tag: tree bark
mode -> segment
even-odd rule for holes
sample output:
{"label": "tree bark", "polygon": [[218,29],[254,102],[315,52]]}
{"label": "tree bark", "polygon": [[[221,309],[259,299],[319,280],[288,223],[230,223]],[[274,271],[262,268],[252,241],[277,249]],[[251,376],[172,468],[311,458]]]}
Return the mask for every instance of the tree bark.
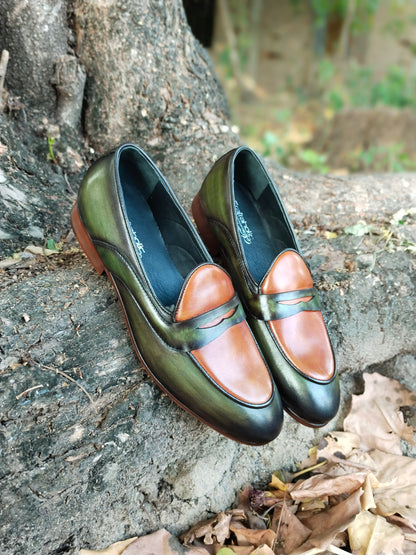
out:
{"label": "tree bark", "polygon": [[7,0],[0,3],[0,50],[6,49],[11,53],[6,78],[6,86],[10,95],[18,97],[23,104],[28,118],[37,122],[43,117],[54,118],[56,106],[56,93],[52,85],[55,63],[59,58],[67,53],[68,45],[69,31],[66,20],[67,8],[67,0],[41,0],[33,3],[28,0]]}
{"label": "tree bark", "polygon": [[[10,0],[0,5],[0,48],[11,51],[6,83],[10,108],[7,120],[0,118],[0,130],[8,149],[0,160],[1,182],[0,210],[5,216],[0,225],[0,238],[6,240],[0,247],[0,254],[10,255],[18,248],[34,241],[58,240],[65,229],[64,222],[85,168],[92,158],[127,141],[135,142],[150,153],[172,180],[180,198],[184,201],[184,188],[177,178],[186,166],[195,192],[212,159],[210,152],[220,152],[238,144],[238,137],[231,132],[227,102],[214,72],[209,56],[192,35],[180,0],[171,1],[167,9],[165,2],[127,0],[121,3],[114,0],[89,0],[52,3],[48,0],[30,3],[25,0]],[[47,162],[48,141],[53,140],[54,160]],[[56,195],[62,200],[57,207],[51,198]],[[13,104],[14,99],[20,99],[21,104]],[[16,158],[25,161],[16,165]],[[23,133],[25,141],[18,139]]]}
{"label": "tree bark", "polygon": [[[326,431],[305,428],[287,416],[281,435],[269,445],[260,448],[238,445],[202,425],[171,402],[147,377],[132,348],[115,294],[107,280],[96,275],[88,261],[78,252],[68,250],[61,254],[25,259],[3,271],[0,301],[0,454],[2,462],[0,469],[0,534],[6,554],[74,554],[80,547],[101,548],[115,541],[163,527],[180,534],[197,521],[232,505],[237,490],[252,480],[266,484],[273,469],[293,466],[293,461],[305,458],[308,446],[319,442]],[[378,235],[360,237],[341,233],[342,227],[364,220],[381,231],[394,212],[405,206],[415,206],[416,180],[415,175],[337,178],[297,175],[280,168],[271,168],[299,235],[300,242],[317,284],[336,352],[342,387],[341,410],[327,429],[339,429],[349,407],[349,395],[360,391],[362,370],[375,370],[400,380],[410,389],[414,388],[416,372],[415,258],[396,242],[393,249]],[[409,240],[416,241],[416,226],[410,222],[399,227]],[[339,232],[337,238],[328,240],[323,233],[327,230]]]}
{"label": "tree bark", "polygon": [[[0,535],[4,554],[74,554],[81,546],[98,549],[116,541],[164,527],[175,533],[232,504],[237,490],[251,481],[265,483],[272,471],[304,458],[308,446],[319,441],[325,431],[306,428],[287,417],[280,438],[263,448],[239,445],[210,430],[172,403],[146,376],[130,343],[117,299],[107,280],[95,275],[70,232],[69,212],[82,176],[96,154],[128,138],[146,149],[165,173],[186,208],[214,160],[240,141],[231,131],[225,99],[206,54],[190,34],[180,1],[92,0],[69,2],[11,0],[0,4],[1,47],[11,51],[6,78],[8,112],[0,115],[0,457]],[[348,395],[360,388],[360,371],[377,365],[412,389],[416,365],[416,322],[412,315],[416,293],[414,256],[405,248],[415,230],[410,221],[400,227],[393,246],[372,244],[373,238],[344,235],[342,228],[362,219],[381,229],[399,209],[415,205],[415,176],[315,177],[295,174],[279,167],[271,168],[300,236],[300,240],[315,277],[336,348],[342,385],[342,410],[329,427],[339,427],[348,408]],[[63,241],[58,252],[15,255],[30,243],[43,246],[49,238]],[[52,160],[48,159],[48,139],[55,138]],[[327,240],[324,231],[337,231],[337,239]]]}
{"label": "tree bark", "polygon": [[87,0],[78,3],[75,9],[76,52],[90,77],[87,81],[85,123],[85,128],[90,144],[100,152],[126,140],[139,141],[143,147],[163,152],[179,143],[184,144],[192,138],[204,140],[207,130],[211,132],[228,121],[228,112],[224,95],[214,75],[210,61],[206,53],[190,32],[181,2],[170,2],[168,10],[164,2],[148,1],[140,2],[128,1],[116,9],[115,2],[102,3],[95,0]]}

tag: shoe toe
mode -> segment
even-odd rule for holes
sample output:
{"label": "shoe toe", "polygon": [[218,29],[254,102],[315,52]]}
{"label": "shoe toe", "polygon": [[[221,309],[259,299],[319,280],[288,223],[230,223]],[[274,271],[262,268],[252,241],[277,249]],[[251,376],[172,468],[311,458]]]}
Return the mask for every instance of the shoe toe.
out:
{"label": "shoe toe", "polygon": [[[219,390],[233,405],[231,412],[235,428],[234,435],[238,435],[240,441],[259,444],[266,443],[278,435],[282,424],[282,407],[268,368],[260,352],[246,320],[242,319],[205,344],[190,351],[189,355],[194,361],[200,372],[204,373],[214,389]],[[198,317],[216,309],[229,301],[235,293],[230,277],[217,265],[205,264],[196,269],[185,283],[175,313],[175,320],[179,322]],[[221,325],[233,316],[234,310],[228,310],[204,324],[203,328],[208,332]],[[217,415],[221,415],[222,406],[214,406]],[[216,417],[212,415],[211,420]]]}

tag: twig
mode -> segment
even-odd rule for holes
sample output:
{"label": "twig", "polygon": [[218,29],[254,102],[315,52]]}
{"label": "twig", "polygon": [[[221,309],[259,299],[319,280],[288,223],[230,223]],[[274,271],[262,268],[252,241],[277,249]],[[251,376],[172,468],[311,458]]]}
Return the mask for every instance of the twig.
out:
{"label": "twig", "polygon": [[41,384],[29,388],[17,395],[16,398],[17,400],[23,396],[26,396],[29,392],[43,387],[43,384]]}
{"label": "twig", "polygon": [[321,462],[309,467],[301,470],[292,475],[292,479],[298,477],[303,474],[310,472],[327,464],[328,461],[326,460],[322,461]]}
{"label": "twig", "polygon": [[0,60],[0,111],[4,110],[3,109],[3,93],[4,81],[7,69],[7,67],[9,59],[9,53],[5,48],[2,52]]}
{"label": "twig", "polygon": [[67,185],[70,190],[71,193],[75,196],[76,196],[76,193],[72,187],[70,183],[66,172],[63,173],[64,179]]}
{"label": "twig", "polygon": [[275,549],[278,544],[281,544],[281,540],[279,540],[279,534],[283,516],[283,511],[286,506],[286,496],[287,492],[285,490],[284,494],[283,501],[279,518],[276,529],[276,534],[273,541],[272,545],[272,549],[275,553]]}
{"label": "twig", "polygon": [[283,509],[285,505],[286,507],[285,496],[286,498],[286,493],[285,491],[285,495],[283,499],[283,503],[281,512],[279,516],[279,519],[276,530],[276,538],[278,537],[282,520],[283,516]]}
{"label": "twig", "polygon": [[86,389],[73,378],[63,371],[53,367],[45,365],[37,360],[31,357],[33,362],[39,365],[41,369],[45,370],[49,370],[52,371],[70,381],[73,383],[82,390],[87,397],[90,401],[93,406],[95,412],[98,413],[98,412],[95,406],[93,398],[91,396]]}

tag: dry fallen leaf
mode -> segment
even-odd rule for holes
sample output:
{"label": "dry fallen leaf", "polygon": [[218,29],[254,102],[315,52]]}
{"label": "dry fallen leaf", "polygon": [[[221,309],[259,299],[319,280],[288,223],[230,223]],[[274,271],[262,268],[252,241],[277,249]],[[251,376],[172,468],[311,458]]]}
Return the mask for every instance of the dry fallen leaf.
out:
{"label": "dry fallen leaf", "polygon": [[230,524],[230,530],[235,534],[238,544],[243,546],[251,545],[255,547],[259,547],[260,545],[265,544],[271,547],[273,544],[276,535],[273,531],[269,529],[263,530],[250,529],[243,526],[240,523]]}
{"label": "dry fallen leaf", "polygon": [[233,519],[237,521],[245,519],[245,514],[243,510],[237,509],[233,509],[233,510],[221,512],[214,517],[205,521],[196,524],[187,532],[181,536],[181,539],[186,546],[190,546],[195,539],[203,539],[204,544],[211,545],[214,543],[214,537],[221,545],[228,536],[229,538],[231,520]]}
{"label": "dry fallen leaf", "polygon": [[251,555],[274,555],[274,551],[268,546],[267,545],[264,545],[260,546],[251,553]]}
{"label": "dry fallen leaf", "polygon": [[79,552],[79,555],[121,555],[126,548],[133,542],[139,538],[133,537],[122,541],[116,542],[107,547],[106,549],[98,550],[81,549]]}
{"label": "dry fallen leaf", "polygon": [[335,431],[330,433],[323,439],[321,441],[317,448],[316,455],[316,462],[319,462],[322,458],[328,461],[339,460],[339,458],[346,459],[352,452],[360,446],[360,439],[358,435],[350,432],[339,432]]}
{"label": "dry fallen leaf", "polygon": [[402,531],[406,539],[416,543],[416,526],[412,525],[410,522],[403,518],[398,515],[392,515],[386,517],[387,522],[394,525],[399,527]]}
{"label": "dry fallen leaf", "polygon": [[300,555],[305,551],[315,547],[324,549],[330,545],[339,532],[346,530],[357,514],[361,511],[360,499],[362,492],[361,487],[351,494],[348,498],[336,505],[309,517],[302,519],[302,523],[308,528],[312,530],[312,533],[305,543],[295,550],[291,555]]}
{"label": "dry fallen leaf", "polygon": [[401,454],[400,438],[413,442],[413,428],[405,423],[403,415],[399,408],[401,406],[410,406],[416,403],[416,394],[407,390],[400,382],[383,376],[377,373],[369,374],[364,372],[365,392],[361,395],[353,395],[351,409],[344,421],[344,430],[357,434],[360,438],[360,447],[364,450],[378,449],[390,453]]}
{"label": "dry fallen leaf", "polygon": [[274,516],[273,521],[276,521],[276,545],[275,552],[277,555],[290,553],[306,541],[311,534],[311,530],[304,525],[288,508],[286,503],[284,503],[281,509],[275,509],[275,512],[279,512],[279,515]]}
{"label": "dry fallen leaf", "polygon": [[290,497],[297,502],[305,499],[318,498],[331,495],[333,496],[353,492],[363,485],[367,476],[367,472],[363,471],[354,473],[346,473],[340,476],[332,477],[325,474],[318,474],[305,480],[300,480],[294,484],[287,484],[287,488],[290,493]]}
{"label": "dry fallen leaf", "polygon": [[395,555],[402,552],[404,540],[404,536],[399,528],[390,524],[382,517],[371,513],[367,511],[361,511],[356,517],[354,521],[348,529],[350,546],[353,551],[354,555]]}
{"label": "dry fallen leaf", "polygon": [[[183,555],[183,549],[176,538],[165,529],[161,529],[153,533],[138,538],[127,547],[122,553],[122,555]],[[195,548],[190,548],[187,552],[188,555],[209,555],[208,551]]]}
{"label": "dry fallen leaf", "polygon": [[380,485],[373,493],[377,513],[383,516],[388,516],[397,514],[408,520],[414,526],[416,526],[416,459],[403,456],[388,454],[375,450],[369,454],[377,466],[377,470],[375,475]]}
{"label": "dry fallen leaf", "polygon": [[59,254],[60,253],[56,250],[49,249],[45,247],[38,246],[32,245],[28,245],[24,250],[24,251],[33,255],[37,255],[48,256]]}
{"label": "dry fallen leaf", "polygon": [[[412,441],[413,429],[405,424],[399,407],[415,403],[416,395],[403,387],[400,383],[377,374],[364,374],[365,390],[361,396],[354,396],[351,411],[346,419],[344,432],[332,432],[309,452],[309,457],[298,466],[301,470],[293,474],[281,470],[273,474],[268,490],[253,489],[250,485],[241,493],[238,508],[222,512],[210,519],[194,525],[182,538],[189,555],[317,555],[322,553],[347,554],[342,548],[349,544],[355,555],[414,555],[416,551],[416,459],[401,456],[400,437]],[[176,555],[183,552],[174,537],[163,529],[152,534],[118,543],[98,552],[82,550],[79,555]]]}

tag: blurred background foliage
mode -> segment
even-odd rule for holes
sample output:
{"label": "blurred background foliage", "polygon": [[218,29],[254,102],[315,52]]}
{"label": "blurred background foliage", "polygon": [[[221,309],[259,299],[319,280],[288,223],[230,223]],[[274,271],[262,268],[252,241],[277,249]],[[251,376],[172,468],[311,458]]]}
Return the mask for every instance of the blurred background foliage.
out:
{"label": "blurred background foliage", "polygon": [[[233,122],[238,128],[242,140],[263,155],[272,157],[283,165],[296,170],[326,173],[348,174],[352,172],[416,171],[416,2],[401,0],[215,0],[183,0],[189,21],[197,37],[208,48],[218,75],[227,94]],[[201,21],[199,32],[197,24],[198,14]]]}

